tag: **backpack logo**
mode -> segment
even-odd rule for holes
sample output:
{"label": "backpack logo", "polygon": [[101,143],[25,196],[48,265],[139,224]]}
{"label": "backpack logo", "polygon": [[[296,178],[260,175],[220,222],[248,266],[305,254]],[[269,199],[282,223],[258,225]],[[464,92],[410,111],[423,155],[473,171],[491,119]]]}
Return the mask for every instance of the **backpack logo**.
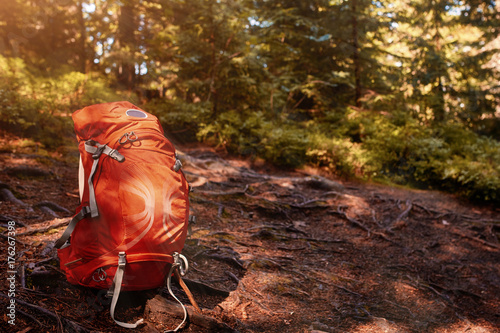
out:
{"label": "backpack logo", "polygon": [[[153,184],[141,168],[136,165],[132,165],[131,168],[124,170],[121,182],[123,186],[123,203],[127,203],[122,206],[123,218],[125,225],[126,238],[139,232],[141,233],[124,245],[127,248],[131,248],[141,240],[148,232],[151,228],[153,224],[155,216],[155,193]],[[143,207],[142,211],[136,213],[136,209]]]}

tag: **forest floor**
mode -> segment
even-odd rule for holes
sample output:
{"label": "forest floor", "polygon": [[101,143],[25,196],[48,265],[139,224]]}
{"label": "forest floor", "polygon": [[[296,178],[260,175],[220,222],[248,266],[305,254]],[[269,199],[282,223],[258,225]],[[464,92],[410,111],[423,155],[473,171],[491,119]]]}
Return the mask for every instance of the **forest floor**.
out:
{"label": "forest floor", "polygon": [[[191,264],[186,279],[205,317],[227,324],[218,328],[193,320],[182,332],[215,332],[220,330],[249,332],[500,332],[500,208],[471,205],[451,195],[433,191],[414,190],[333,179],[316,170],[283,171],[264,165],[255,166],[247,161],[223,157],[205,146],[181,146],[179,148],[184,171],[194,190],[191,194],[191,207],[197,221],[192,226],[183,252]],[[157,332],[175,328],[182,319],[161,314],[161,308],[150,301],[157,295],[171,299],[165,290],[124,294],[116,317],[130,321],[143,317],[146,323],[136,330],[120,329],[109,316],[109,305],[98,291],[69,284],[60,270],[53,243],[61,234],[78,204],[77,147],[67,147],[49,155],[40,155],[32,144],[22,147],[22,140],[0,133],[0,223],[2,227],[0,275],[1,332]],[[15,291],[15,325],[9,325],[8,293]],[[9,249],[7,234],[10,221],[15,221],[15,249]],[[186,305],[189,301],[180,287],[173,288]],[[9,250],[15,250],[13,266],[8,267]],[[13,291],[9,279],[12,269],[16,271]]]}

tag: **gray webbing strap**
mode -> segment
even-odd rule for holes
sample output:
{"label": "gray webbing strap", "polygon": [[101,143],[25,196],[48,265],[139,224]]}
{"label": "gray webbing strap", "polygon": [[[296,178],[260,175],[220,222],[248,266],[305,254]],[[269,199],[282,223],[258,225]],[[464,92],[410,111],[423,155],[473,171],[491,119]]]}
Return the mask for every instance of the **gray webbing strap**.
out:
{"label": "gray webbing strap", "polygon": [[56,241],[54,245],[57,249],[61,249],[70,237],[78,222],[82,220],[90,211],[90,209],[88,206],[84,206],[77,215],[74,216],[68,225],[62,236]]}
{"label": "gray webbing strap", "polygon": [[[184,314],[184,318],[182,322],[173,330],[168,330],[164,333],[177,332],[184,325],[187,319],[187,312],[186,308],[182,302],[175,296],[171,288],[171,278],[173,273],[175,269],[179,269],[180,275],[185,275],[187,268],[187,259],[182,255],[176,252],[173,255],[174,259],[174,263],[172,264],[168,275],[167,282],[167,287],[170,294],[181,306],[183,310]],[[185,266],[184,268],[182,264],[181,259]]]}
{"label": "gray webbing strap", "polygon": [[89,140],[85,142],[85,149],[87,152],[92,154],[94,159],[95,159],[99,158],[101,154],[105,154],[118,161],[118,162],[122,162],[125,160],[124,156],[120,154],[117,150],[113,149],[106,145],[101,145],[101,144],[97,142],[92,140]]}
{"label": "gray webbing strap", "polygon": [[99,215],[95,195],[95,191],[93,183],[93,178],[97,168],[99,159],[94,159],[92,167],[91,172],[87,181],[89,190],[89,205],[90,209],[91,217],[96,217]]}
{"label": "gray webbing strap", "polygon": [[[126,328],[135,328],[143,322],[143,319],[140,319],[133,324],[122,322],[115,319],[114,315],[116,306],[121,289],[126,263],[126,256],[125,252],[119,252],[118,265],[112,284],[107,295],[112,297],[110,312],[112,319],[120,326]],[[188,316],[187,310],[183,303],[175,296],[171,288],[171,278],[175,269],[179,269],[179,273],[183,276],[185,275],[188,268],[188,263],[186,258],[182,255],[176,252],[173,255],[174,261],[170,269],[167,280],[167,287],[170,294],[182,307],[184,314],[183,321],[173,330],[168,330],[164,333],[176,332],[184,326]]]}
{"label": "gray webbing strap", "polygon": [[85,149],[88,153],[92,154],[94,160],[88,180],[89,196],[89,202],[91,217],[95,217],[99,216],[97,204],[95,196],[95,191],[93,183],[93,178],[97,169],[97,168],[101,154],[105,154],[119,162],[123,162],[125,160],[124,156],[114,149],[112,149],[106,145],[102,145],[99,143],[92,140],[85,141]]}
{"label": "gray webbing strap", "polygon": [[110,312],[112,319],[120,326],[126,328],[135,328],[144,321],[140,319],[133,324],[122,322],[115,319],[114,316],[115,309],[119,296],[121,290],[121,286],[123,279],[126,263],[126,256],[125,252],[120,252],[118,256],[118,266],[114,278],[110,291],[113,293],[112,298]]}
{"label": "gray webbing strap", "polygon": [[93,156],[94,160],[88,180],[89,194],[89,206],[84,206],[78,214],[73,217],[68,226],[61,237],[56,241],[54,246],[59,249],[64,247],[64,245],[71,235],[77,224],[81,220],[90,213],[91,217],[95,218],[99,215],[97,205],[93,183],[93,178],[97,169],[99,158],[103,153],[120,162],[125,160],[124,156],[117,151],[111,148],[106,145],[102,145],[92,140],[90,140],[85,142],[85,150]]}

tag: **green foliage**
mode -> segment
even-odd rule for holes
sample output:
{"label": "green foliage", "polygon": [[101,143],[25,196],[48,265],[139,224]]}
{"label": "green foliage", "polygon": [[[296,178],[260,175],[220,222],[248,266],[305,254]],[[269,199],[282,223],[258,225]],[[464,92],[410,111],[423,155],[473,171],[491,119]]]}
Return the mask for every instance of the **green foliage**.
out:
{"label": "green foliage", "polygon": [[211,112],[211,103],[207,102],[193,103],[189,103],[182,99],[155,99],[144,105],[144,108],[150,112],[154,113],[158,118],[168,133],[167,136],[174,136],[178,133],[181,133],[183,141],[196,141],[198,132],[205,124],[209,123]]}
{"label": "green foliage", "polygon": [[308,161],[314,166],[325,169],[340,176],[347,177],[353,177],[357,175],[362,176],[366,171],[366,160],[364,157],[366,153],[361,144],[351,142],[350,138],[334,137],[329,137],[322,133],[317,132],[311,134],[310,140],[311,144],[307,152]]}
{"label": "green foliage", "polygon": [[[500,185],[500,143],[494,140],[479,136],[456,122],[433,128],[421,126],[410,117],[405,125],[397,126],[392,123],[390,118],[380,115],[365,115],[361,117],[352,117],[351,122],[358,124],[364,153],[353,160],[349,164],[357,163],[362,166],[361,175],[378,179],[388,180],[398,184],[437,188],[457,193],[473,199],[494,202],[499,201]],[[353,152],[346,155],[352,158]]]}
{"label": "green foliage", "polygon": [[46,146],[57,147],[71,131],[69,113],[86,105],[125,99],[141,105],[157,115],[169,133],[182,140],[200,140],[239,155],[257,157],[279,166],[293,168],[311,164],[345,177],[359,177],[412,186],[440,188],[476,199],[499,202],[499,142],[475,133],[494,136],[498,131],[498,106],[500,99],[498,61],[498,2],[467,0],[459,3],[445,0],[424,1],[234,0],[96,1],[72,1],[54,4],[47,0],[26,3],[19,0],[11,0],[0,14],[0,102],[1,126],[42,141]]}
{"label": "green foliage", "polygon": [[27,65],[20,58],[8,58],[0,55],[0,123],[3,128],[8,128],[11,132],[36,139],[49,148],[54,148],[60,146],[67,136],[72,136],[71,121],[68,115],[77,109],[87,105],[122,99],[122,98],[107,87],[106,81],[99,77],[91,78],[87,75],[74,71],[69,67],[62,67],[56,72],[50,74],[43,74],[37,69]]}
{"label": "green foliage", "polygon": [[148,103],[145,108],[156,114],[166,129],[169,135],[174,135],[179,132],[183,133],[184,138],[191,137],[209,144],[223,148],[233,154],[262,158],[276,165],[291,167],[298,167],[307,162],[306,152],[309,144],[309,135],[306,128],[298,126],[294,121],[283,121],[279,123],[262,111],[240,111],[232,110],[221,113],[214,117],[212,109],[213,104],[209,102],[187,103],[181,99],[163,100],[156,99]]}

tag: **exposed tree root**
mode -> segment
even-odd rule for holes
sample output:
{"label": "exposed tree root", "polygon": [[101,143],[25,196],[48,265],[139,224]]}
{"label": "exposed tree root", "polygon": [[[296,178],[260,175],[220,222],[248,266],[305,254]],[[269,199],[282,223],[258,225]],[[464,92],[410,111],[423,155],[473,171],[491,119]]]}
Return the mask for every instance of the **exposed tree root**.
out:
{"label": "exposed tree root", "polygon": [[472,240],[488,247],[494,248],[496,249],[500,249],[500,245],[499,244],[491,243],[477,237],[472,236],[467,234],[462,231],[456,229],[454,230],[449,230],[453,233],[467,239]]}
{"label": "exposed tree root", "polygon": [[17,226],[22,227],[26,227],[26,224],[23,223],[19,221],[15,218],[11,216],[5,215],[0,215],[0,222],[2,223],[6,223],[12,221],[14,221],[15,222]]}
{"label": "exposed tree root", "polygon": [[16,242],[17,243],[21,244],[25,246],[29,246],[29,244],[20,240],[18,237],[8,237],[7,235],[1,234],[0,233],[0,237],[6,240],[10,240],[14,239]]}
{"label": "exposed tree root", "polygon": [[[92,331],[70,320],[63,317],[62,318],[57,314],[42,307],[37,305],[31,304],[16,297],[16,304],[19,304],[25,307],[29,308],[49,317],[54,320],[62,323],[65,332],[76,332],[80,333],[84,332],[88,332]],[[6,295],[0,292],[0,296],[4,298],[11,299]]]}
{"label": "exposed tree root", "polygon": [[184,277],[183,280],[190,290],[198,292],[204,294],[212,296],[221,296],[226,297],[230,294],[229,293],[228,291],[215,288],[207,284],[201,282],[188,279]]}
{"label": "exposed tree root", "polygon": [[411,201],[409,200],[407,200],[406,203],[406,209],[400,214],[398,216],[393,222],[394,223],[396,223],[406,218],[411,210],[413,206]]}
{"label": "exposed tree root", "polygon": [[1,188],[0,191],[0,200],[3,201],[7,201],[27,209],[32,212],[32,208],[27,204],[15,197],[11,190],[7,188]]}
{"label": "exposed tree root", "polygon": [[19,165],[21,166],[9,167],[5,168],[3,171],[10,176],[15,176],[15,177],[23,179],[28,178],[47,178],[53,176],[51,172],[35,167],[24,165]]}
{"label": "exposed tree root", "polygon": [[56,203],[49,201],[43,201],[34,205],[34,207],[46,207],[50,209],[55,212],[62,212],[68,215],[71,215],[71,212],[67,209],[61,206]]}
{"label": "exposed tree root", "polygon": [[60,216],[50,208],[46,206],[40,206],[39,209],[46,214],[51,216],[55,218],[57,218]]}

